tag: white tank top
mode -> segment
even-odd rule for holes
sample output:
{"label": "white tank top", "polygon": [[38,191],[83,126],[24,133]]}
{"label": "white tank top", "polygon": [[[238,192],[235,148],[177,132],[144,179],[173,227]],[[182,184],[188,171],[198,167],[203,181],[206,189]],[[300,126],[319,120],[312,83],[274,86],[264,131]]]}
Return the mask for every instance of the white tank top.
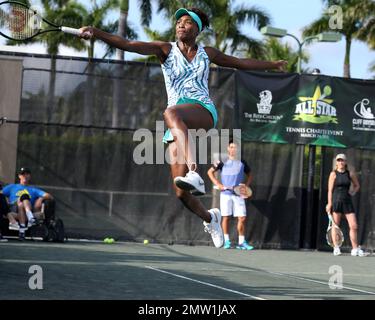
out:
{"label": "white tank top", "polygon": [[196,99],[206,104],[213,104],[213,103],[209,96],[208,82],[210,61],[208,56],[203,47],[198,45],[198,49],[195,58],[190,62],[187,60],[180,50],[176,42],[171,42],[172,48],[166,60],[161,66],[163,72],[168,98],[168,107],[175,105],[180,98]]}

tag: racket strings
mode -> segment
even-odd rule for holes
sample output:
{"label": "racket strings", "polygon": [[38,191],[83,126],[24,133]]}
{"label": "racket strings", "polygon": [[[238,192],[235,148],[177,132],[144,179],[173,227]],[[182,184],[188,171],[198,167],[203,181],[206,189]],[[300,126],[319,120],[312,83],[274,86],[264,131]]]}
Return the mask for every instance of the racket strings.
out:
{"label": "racket strings", "polygon": [[3,4],[0,9],[0,31],[4,34],[16,40],[20,40],[29,38],[36,34],[39,31],[41,19],[37,16],[35,12],[23,6],[15,4],[9,4],[5,6]]}
{"label": "racket strings", "polygon": [[332,228],[327,231],[327,241],[329,245],[333,247],[337,245],[337,246],[341,246],[341,245],[343,242],[343,236],[341,231],[339,230],[335,230],[335,228]]}

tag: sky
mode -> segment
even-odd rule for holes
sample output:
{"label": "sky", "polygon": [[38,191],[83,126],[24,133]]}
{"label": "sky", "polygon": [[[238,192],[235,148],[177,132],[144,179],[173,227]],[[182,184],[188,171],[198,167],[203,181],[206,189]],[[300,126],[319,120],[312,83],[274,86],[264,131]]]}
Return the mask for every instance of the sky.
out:
{"label": "sky", "polygon": [[[294,35],[301,39],[301,32],[302,28],[321,16],[323,9],[321,0],[258,0],[260,1],[232,0],[233,7],[241,5],[250,6],[254,5],[259,7],[268,12],[271,17],[272,21],[271,25],[278,28],[287,29],[289,33]],[[324,43],[314,42],[310,45],[304,47],[310,56],[310,60],[308,64],[303,64],[303,68],[319,68],[322,74],[341,77],[343,74],[343,67],[345,48],[345,40],[335,43]],[[375,63],[375,51],[368,48],[366,44],[355,40],[352,44],[351,57],[351,70],[352,78],[367,79],[372,79],[375,75],[369,71],[369,67],[370,63]],[[149,40],[143,31],[142,27],[139,23],[140,19],[139,4],[138,0],[130,0],[129,17],[129,21],[136,30],[139,35],[139,40],[145,41]],[[40,45],[34,45],[26,48],[16,47],[8,47],[4,46],[5,41],[1,37],[0,42],[0,50],[25,51],[32,53],[46,53],[45,48]],[[153,19],[150,27],[159,31],[165,30],[165,18],[160,15],[154,14]],[[242,32],[260,40],[263,37],[257,29],[249,25],[242,26]],[[60,52],[61,55],[75,56],[86,56],[86,52],[76,52],[72,49],[61,47]],[[95,57],[100,58],[104,55],[104,47],[100,45],[96,48]],[[295,48],[297,48],[297,42],[293,39],[289,37],[285,37],[282,41],[288,43]],[[128,52],[125,58],[130,60],[139,56]],[[108,18],[113,20],[117,19],[119,14],[115,12]],[[38,0],[30,1],[38,7]],[[89,3],[89,0],[82,0],[83,5]]]}

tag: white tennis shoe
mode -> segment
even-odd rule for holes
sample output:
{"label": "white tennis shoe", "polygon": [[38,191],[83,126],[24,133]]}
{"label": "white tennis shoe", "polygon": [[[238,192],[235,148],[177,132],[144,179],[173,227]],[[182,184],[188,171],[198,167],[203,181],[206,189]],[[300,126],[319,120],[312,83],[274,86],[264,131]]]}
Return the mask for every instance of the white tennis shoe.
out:
{"label": "white tennis shoe", "polygon": [[33,219],[28,220],[27,225],[28,228],[30,228],[35,225],[37,224],[37,220],[35,218],[31,218]]}
{"label": "white tennis shoe", "polygon": [[175,178],[174,182],[178,188],[188,191],[189,191],[194,195],[198,196],[199,195],[204,195],[205,193],[205,187],[203,179],[201,178],[199,174],[194,171],[189,171],[184,178],[180,176]]}
{"label": "white tennis shoe", "polygon": [[9,223],[9,230],[14,230],[18,231],[19,230],[19,226],[18,222],[14,223]]}
{"label": "white tennis shoe", "polygon": [[368,255],[370,254],[364,251],[359,247],[358,248],[352,249],[351,252],[351,256],[358,256],[363,257]]}
{"label": "white tennis shoe", "polygon": [[204,231],[210,233],[213,241],[216,248],[219,248],[223,246],[224,242],[224,237],[223,232],[221,226],[221,214],[219,209],[218,210],[217,208],[208,210],[210,213],[212,218],[210,223],[204,221],[203,223],[204,227]]}
{"label": "white tennis shoe", "polygon": [[336,256],[337,256],[341,255],[341,251],[339,247],[335,247],[333,251],[333,255]]}

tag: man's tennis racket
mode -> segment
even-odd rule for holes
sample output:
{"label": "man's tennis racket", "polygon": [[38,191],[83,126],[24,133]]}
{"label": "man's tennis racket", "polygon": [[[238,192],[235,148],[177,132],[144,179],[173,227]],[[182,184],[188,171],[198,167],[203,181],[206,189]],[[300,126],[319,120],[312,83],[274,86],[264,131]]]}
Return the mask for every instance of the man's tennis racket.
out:
{"label": "man's tennis racket", "polygon": [[327,244],[334,248],[335,247],[341,247],[344,241],[344,237],[342,232],[340,228],[336,225],[330,212],[327,212],[328,217],[329,221],[327,230],[326,235]]}
{"label": "man's tennis racket", "polygon": [[20,41],[28,40],[36,36],[47,32],[56,31],[60,31],[75,35],[80,35],[80,30],[78,29],[61,26],[55,24],[41,17],[37,12],[26,5],[25,4],[13,1],[5,1],[0,3],[0,34],[6,38],[11,40]]}
{"label": "man's tennis racket", "polygon": [[[246,199],[251,197],[253,193],[250,187],[249,187],[244,184],[240,184],[231,188],[228,187],[224,190],[230,191],[234,194],[241,197],[241,198]],[[214,186],[215,189],[220,189],[216,186]]]}

